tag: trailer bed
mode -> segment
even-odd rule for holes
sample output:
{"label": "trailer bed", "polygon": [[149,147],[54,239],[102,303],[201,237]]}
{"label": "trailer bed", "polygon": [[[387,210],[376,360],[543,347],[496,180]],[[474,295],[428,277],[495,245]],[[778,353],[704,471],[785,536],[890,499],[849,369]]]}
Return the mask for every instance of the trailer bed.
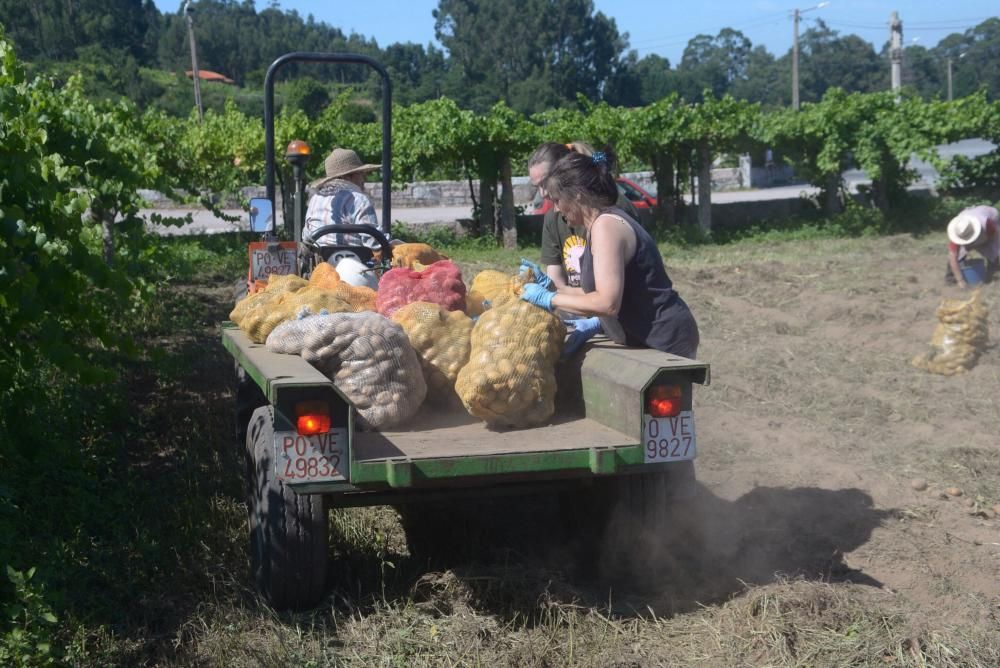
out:
{"label": "trailer bed", "polygon": [[403,429],[378,432],[354,432],[355,460],[361,462],[395,458],[426,459],[523,454],[595,448],[610,448],[636,444],[636,434],[630,438],[591,419],[583,417],[557,417],[548,424],[528,429],[493,430],[487,427],[480,419],[451,410],[433,408],[424,410]]}

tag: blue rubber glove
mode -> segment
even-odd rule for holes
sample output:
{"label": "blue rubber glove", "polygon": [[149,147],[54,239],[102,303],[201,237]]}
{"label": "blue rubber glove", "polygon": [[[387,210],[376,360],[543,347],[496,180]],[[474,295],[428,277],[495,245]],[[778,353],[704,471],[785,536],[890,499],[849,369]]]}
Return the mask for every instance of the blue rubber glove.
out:
{"label": "blue rubber glove", "polygon": [[522,288],[522,292],[520,298],[544,309],[550,312],[554,310],[552,304],[552,300],[556,293],[548,290],[536,283],[528,283]]}
{"label": "blue rubber glove", "polygon": [[562,356],[564,358],[571,356],[582,347],[584,343],[594,336],[602,331],[601,321],[599,317],[593,317],[573,321],[574,331],[571,332],[567,338],[563,349]]}
{"label": "blue rubber glove", "polygon": [[534,282],[549,291],[552,287],[552,280],[540,266],[524,258],[521,258],[519,274],[523,276],[530,270],[533,274]]}

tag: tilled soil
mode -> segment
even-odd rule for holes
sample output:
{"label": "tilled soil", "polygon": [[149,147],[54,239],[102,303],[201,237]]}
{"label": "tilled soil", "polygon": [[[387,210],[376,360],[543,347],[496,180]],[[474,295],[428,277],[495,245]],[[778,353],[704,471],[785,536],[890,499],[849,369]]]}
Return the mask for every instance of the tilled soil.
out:
{"label": "tilled soil", "polygon": [[[992,344],[969,373],[951,377],[936,376],[912,367],[909,360],[926,349],[936,322],[935,311],[941,297],[968,297],[944,282],[945,248],[900,236],[859,243],[854,249],[828,256],[801,248],[802,259],[793,262],[761,261],[675,272],[679,288],[698,316],[704,339],[698,356],[712,364],[712,385],[696,392],[696,412],[700,452],[698,476],[705,488],[703,509],[710,554],[738,579],[753,583],[768,582],[779,572],[863,583],[912,612],[914,622],[934,626],[943,620],[982,623],[997,629],[1000,616],[1000,521],[990,507],[1000,502],[1000,350]],[[1000,284],[982,287],[992,333],[1000,337]],[[928,489],[914,490],[913,479],[925,479]],[[962,496],[948,496],[946,488],[961,489]]]}

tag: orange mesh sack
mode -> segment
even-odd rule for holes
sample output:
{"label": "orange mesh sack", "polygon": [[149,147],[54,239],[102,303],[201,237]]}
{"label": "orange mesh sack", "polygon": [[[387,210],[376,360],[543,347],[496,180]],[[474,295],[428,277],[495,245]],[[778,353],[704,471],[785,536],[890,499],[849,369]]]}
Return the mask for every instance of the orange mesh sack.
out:
{"label": "orange mesh sack", "polygon": [[462,367],[467,363],[469,357],[473,320],[460,311],[449,311],[437,304],[429,302],[415,302],[398,309],[391,318],[403,327],[420,361],[428,387],[428,399],[447,404],[456,399],[455,382]]}
{"label": "orange mesh sack", "polygon": [[913,359],[912,364],[917,367],[939,375],[953,375],[963,373],[974,367],[988,342],[988,310],[982,302],[980,296],[980,291],[976,290],[968,301],[943,299],[936,313],[939,322],[933,333],[929,351]]}
{"label": "orange mesh sack", "polygon": [[428,244],[420,243],[406,243],[394,245],[392,255],[392,267],[399,267],[411,269],[415,269],[415,264],[430,265],[441,260],[448,260],[448,257],[439,253]]}
{"label": "orange mesh sack", "polygon": [[238,302],[228,317],[243,330],[248,331],[243,322],[249,318],[261,318],[261,313],[265,313],[287,292],[294,292],[300,290],[308,285],[307,281],[295,275],[286,275],[284,276],[272,276],[264,290],[247,296]]}
{"label": "orange mesh sack", "polygon": [[376,312],[377,295],[376,291],[364,286],[355,286],[341,280],[333,291],[336,296],[350,305],[352,311],[357,312],[367,311]]}
{"label": "orange mesh sack", "polygon": [[385,273],[380,280],[377,301],[378,312],[390,318],[395,311],[412,302],[423,301],[435,303],[448,310],[464,311],[466,304],[466,289],[461,277],[460,269],[449,260],[443,260],[434,263],[421,271],[399,268],[392,269]]}
{"label": "orange mesh sack", "polygon": [[553,414],[556,385],[554,369],[561,352],[566,333],[565,327],[559,318],[523,300],[517,299],[491,308],[480,316],[472,331],[469,363],[459,372],[455,389],[469,413],[484,420],[491,427],[526,427],[544,423]]}
{"label": "orange mesh sack", "polygon": [[310,285],[321,289],[330,290],[334,290],[341,281],[340,277],[334,266],[326,262],[320,262],[313,269],[309,279]]}
{"label": "orange mesh sack", "polygon": [[483,270],[475,276],[467,294],[467,313],[474,317],[480,315],[491,307],[499,306],[517,298],[521,287],[530,279],[516,275],[512,276],[496,270]]}
{"label": "orange mesh sack", "polygon": [[358,312],[308,316],[286,321],[275,328],[267,338],[267,349],[275,352],[297,354],[325,374],[346,397],[357,411],[359,425],[365,428],[384,429],[400,424],[417,412],[428,392],[419,361],[404,331],[400,325],[372,312]]}
{"label": "orange mesh sack", "polygon": [[342,280],[334,267],[325,261],[316,265],[312,272],[309,281],[310,286],[333,292],[337,298],[342,300],[351,306],[350,311],[376,311],[376,294],[374,290],[366,287],[352,285]]}

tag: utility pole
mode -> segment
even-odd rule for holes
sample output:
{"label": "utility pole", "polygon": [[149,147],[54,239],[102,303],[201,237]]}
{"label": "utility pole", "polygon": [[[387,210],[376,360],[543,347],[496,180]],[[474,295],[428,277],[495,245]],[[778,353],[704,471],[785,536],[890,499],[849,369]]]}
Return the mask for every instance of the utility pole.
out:
{"label": "utility pole", "polygon": [[947,60],[947,99],[950,103],[953,99],[952,67],[953,63],[951,56]]}
{"label": "utility pole", "polygon": [[798,43],[800,15],[806,12],[819,9],[826,6],[830,3],[825,1],[815,6],[803,10],[793,9],[793,36],[792,59],[792,108],[797,111],[800,107],[799,94],[799,81],[798,68],[799,52]]}
{"label": "utility pole", "polygon": [[798,40],[800,13],[797,8],[793,10],[793,46],[792,69],[792,106],[794,110],[798,111],[800,107],[799,93],[798,68],[799,53],[798,46]]}
{"label": "utility pole", "polygon": [[192,65],[192,76],[194,84],[194,89],[195,103],[198,113],[200,121],[203,121],[203,110],[200,87],[200,76],[197,59],[196,45],[193,26],[193,15],[194,9],[191,5],[191,0],[185,0],[183,7],[183,12],[186,18],[186,22],[188,31]]}
{"label": "utility pole", "polygon": [[[953,59],[949,56],[947,59],[947,101],[953,101]],[[958,55],[958,59],[963,58],[967,53],[962,53]]]}
{"label": "utility pole", "polygon": [[890,25],[891,34],[890,39],[891,81],[891,87],[893,91],[898,91],[901,87],[901,70],[903,50],[902,47],[902,22],[899,17],[898,12],[894,11],[891,16]]}

